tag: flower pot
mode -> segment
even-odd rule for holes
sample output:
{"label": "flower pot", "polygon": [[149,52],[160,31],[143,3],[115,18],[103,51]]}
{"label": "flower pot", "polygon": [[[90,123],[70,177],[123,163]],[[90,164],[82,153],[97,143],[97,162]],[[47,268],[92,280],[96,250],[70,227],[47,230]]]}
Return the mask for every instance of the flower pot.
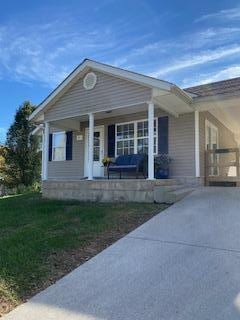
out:
{"label": "flower pot", "polygon": [[158,179],[168,179],[169,177],[169,170],[168,168],[166,169],[158,169],[155,174],[155,178]]}

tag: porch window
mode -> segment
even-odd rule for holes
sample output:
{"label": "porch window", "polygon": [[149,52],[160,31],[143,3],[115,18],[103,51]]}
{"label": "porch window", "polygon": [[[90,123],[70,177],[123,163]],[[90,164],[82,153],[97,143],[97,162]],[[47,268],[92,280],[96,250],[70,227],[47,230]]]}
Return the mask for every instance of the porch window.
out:
{"label": "porch window", "polygon": [[[148,154],[148,120],[139,120],[141,121],[129,122],[131,123],[117,124],[116,127],[116,156],[137,153],[143,153]],[[154,154],[158,153],[157,152],[157,119],[154,119]]]}
{"label": "porch window", "polygon": [[116,141],[117,145],[117,155],[122,155],[133,154],[134,152],[134,123],[129,123],[127,124],[117,125],[117,137]]}
{"label": "porch window", "polygon": [[53,133],[52,150],[52,160],[55,161],[62,161],[66,160],[66,136],[65,132],[56,132],[58,133]]}
{"label": "porch window", "polygon": [[[141,153],[148,154],[148,122],[147,120],[145,121],[141,121],[137,122],[137,153]],[[154,154],[158,153],[157,152],[157,122],[155,118],[154,120]]]}

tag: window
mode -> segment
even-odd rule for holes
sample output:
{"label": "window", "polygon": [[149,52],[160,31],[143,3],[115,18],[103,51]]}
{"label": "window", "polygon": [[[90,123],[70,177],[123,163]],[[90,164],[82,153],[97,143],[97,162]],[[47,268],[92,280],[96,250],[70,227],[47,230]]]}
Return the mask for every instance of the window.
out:
{"label": "window", "polygon": [[[116,124],[116,156],[123,155],[141,153],[148,153],[148,120],[139,120],[141,121],[130,122],[132,123]],[[157,119],[154,119],[154,154],[158,153],[157,152]]]}
{"label": "window", "polygon": [[116,151],[117,149],[117,155],[122,155],[133,154],[134,152],[134,123],[129,123],[127,124],[117,125],[117,137],[116,141],[117,145]]}
{"label": "window", "polygon": [[62,161],[66,160],[66,136],[65,132],[56,132],[58,133],[53,133],[52,148],[52,160],[55,161]]}
{"label": "window", "polygon": [[[148,152],[148,122],[146,119],[145,121],[141,121],[137,122],[137,153],[143,153],[147,154]],[[157,152],[157,122],[155,118],[154,120],[154,154],[158,153]]]}

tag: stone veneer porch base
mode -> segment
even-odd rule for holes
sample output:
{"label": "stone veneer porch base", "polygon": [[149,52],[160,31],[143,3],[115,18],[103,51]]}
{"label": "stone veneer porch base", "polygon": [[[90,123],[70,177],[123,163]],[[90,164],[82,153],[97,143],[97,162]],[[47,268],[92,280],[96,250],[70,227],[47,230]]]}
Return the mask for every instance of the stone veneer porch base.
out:
{"label": "stone veneer porch base", "polygon": [[94,180],[90,181],[86,180],[71,181],[57,180],[51,180],[43,181],[42,186],[42,193],[44,198],[59,199],[73,199],[82,201],[115,202],[145,202],[149,203],[154,202],[154,188],[159,187],[172,186],[177,183],[175,179],[157,180],[133,179],[115,179],[113,180]]}

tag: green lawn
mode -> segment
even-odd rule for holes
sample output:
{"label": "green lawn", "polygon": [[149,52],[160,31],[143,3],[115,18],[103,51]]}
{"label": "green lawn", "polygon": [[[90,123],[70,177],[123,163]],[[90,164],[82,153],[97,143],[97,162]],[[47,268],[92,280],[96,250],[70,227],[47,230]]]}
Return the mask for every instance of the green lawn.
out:
{"label": "green lawn", "polygon": [[43,200],[38,192],[29,194],[4,198],[0,198],[0,315],[23,301],[35,293],[46,287],[78,265],[82,263],[125,234],[147,220],[159,211],[163,210],[167,206],[154,204],[123,204],[119,203],[115,204],[84,203],[75,201]]}

